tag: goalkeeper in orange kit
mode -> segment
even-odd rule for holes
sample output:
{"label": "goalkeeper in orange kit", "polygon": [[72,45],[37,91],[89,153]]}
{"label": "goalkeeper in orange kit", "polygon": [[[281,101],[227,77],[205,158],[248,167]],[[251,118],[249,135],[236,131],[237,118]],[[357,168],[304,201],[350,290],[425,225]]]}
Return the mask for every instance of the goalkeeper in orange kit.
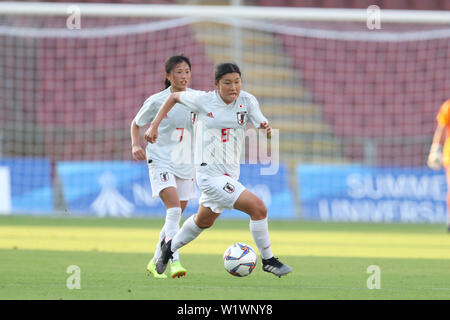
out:
{"label": "goalkeeper in orange kit", "polygon": [[[427,164],[432,170],[438,170],[444,167],[446,173],[448,190],[446,199],[447,205],[447,231],[450,231],[450,99],[447,99],[442,105],[439,110],[437,117],[437,127],[434,134],[433,140],[428,157]],[[442,142],[444,139],[443,150],[442,147]],[[445,135],[445,141],[444,138],[444,133]]]}

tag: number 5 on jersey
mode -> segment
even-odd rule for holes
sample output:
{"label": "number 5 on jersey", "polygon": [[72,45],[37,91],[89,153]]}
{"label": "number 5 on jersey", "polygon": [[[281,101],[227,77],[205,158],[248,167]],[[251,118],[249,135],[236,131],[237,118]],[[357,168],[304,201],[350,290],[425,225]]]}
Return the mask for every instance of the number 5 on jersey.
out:
{"label": "number 5 on jersey", "polygon": [[230,129],[231,128],[222,128],[221,132],[222,134],[222,142],[227,142],[229,141]]}

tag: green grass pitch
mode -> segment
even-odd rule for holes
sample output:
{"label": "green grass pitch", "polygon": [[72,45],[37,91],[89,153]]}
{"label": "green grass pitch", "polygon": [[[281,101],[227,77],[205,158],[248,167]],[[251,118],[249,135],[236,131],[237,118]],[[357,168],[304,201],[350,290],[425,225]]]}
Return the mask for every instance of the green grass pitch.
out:
{"label": "green grass pitch", "polygon": [[[293,272],[285,277],[279,278],[262,271],[260,261],[254,272],[249,277],[239,278],[230,275],[223,269],[222,256],[225,249],[234,242],[246,242],[256,249],[248,228],[248,220],[234,220],[218,219],[214,226],[180,251],[181,261],[188,271],[186,277],[175,279],[156,279],[146,275],[145,268],[154,250],[163,220],[157,219],[77,218],[54,218],[18,216],[1,216],[0,221],[0,299],[6,300],[25,299],[102,299],[229,300],[242,299],[246,300],[365,299],[450,299],[450,236],[443,225],[333,223],[294,221],[269,221],[273,253],[293,268]],[[76,264],[80,269],[80,289],[68,289],[66,283],[71,274],[67,273],[67,267]],[[367,280],[372,274],[366,271],[372,264],[380,268],[380,289],[368,289]]]}

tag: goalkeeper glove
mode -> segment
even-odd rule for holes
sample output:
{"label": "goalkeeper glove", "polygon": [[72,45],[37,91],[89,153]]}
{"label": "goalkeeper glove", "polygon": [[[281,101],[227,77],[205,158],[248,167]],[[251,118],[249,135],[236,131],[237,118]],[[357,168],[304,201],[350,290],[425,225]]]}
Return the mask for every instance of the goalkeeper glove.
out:
{"label": "goalkeeper glove", "polygon": [[434,170],[438,170],[442,168],[442,152],[440,144],[432,144],[428,157],[427,162],[428,167]]}

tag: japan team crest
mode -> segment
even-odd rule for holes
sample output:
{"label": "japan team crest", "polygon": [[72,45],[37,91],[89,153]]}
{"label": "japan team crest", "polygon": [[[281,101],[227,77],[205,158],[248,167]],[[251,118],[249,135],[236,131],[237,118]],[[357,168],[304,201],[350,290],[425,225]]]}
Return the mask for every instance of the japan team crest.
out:
{"label": "japan team crest", "polygon": [[238,124],[242,126],[246,124],[247,122],[247,111],[240,111],[242,112],[237,112],[237,120]]}
{"label": "japan team crest", "polygon": [[161,173],[160,174],[160,178],[162,182],[167,182],[169,179],[168,172],[163,172]]}
{"label": "japan team crest", "polygon": [[223,189],[225,191],[228,193],[233,193],[235,189],[233,185],[227,182]]}

